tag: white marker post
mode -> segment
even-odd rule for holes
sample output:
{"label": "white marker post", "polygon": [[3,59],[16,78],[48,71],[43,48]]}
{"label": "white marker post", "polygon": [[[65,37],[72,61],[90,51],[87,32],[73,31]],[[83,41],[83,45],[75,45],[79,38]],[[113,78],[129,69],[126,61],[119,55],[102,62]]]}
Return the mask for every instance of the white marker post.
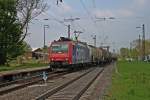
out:
{"label": "white marker post", "polygon": [[47,78],[48,78],[45,71],[43,73],[43,79],[46,85]]}

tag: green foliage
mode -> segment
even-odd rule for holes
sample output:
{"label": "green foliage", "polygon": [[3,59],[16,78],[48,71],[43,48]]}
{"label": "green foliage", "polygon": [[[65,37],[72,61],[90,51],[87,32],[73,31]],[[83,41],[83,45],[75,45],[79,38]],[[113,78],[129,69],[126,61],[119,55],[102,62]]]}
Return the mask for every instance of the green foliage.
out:
{"label": "green foliage", "polygon": [[110,92],[108,94],[109,96],[105,99],[108,100],[150,100],[150,84],[150,72],[149,74],[150,68],[150,63],[140,62],[119,62],[117,63],[118,73],[114,73],[113,77],[112,78],[112,86]]}
{"label": "green foliage", "polygon": [[120,53],[123,58],[128,57],[129,57],[129,49],[127,48],[121,48],[120,51]]}
{"label": "green foliage", "polygon": [[21,29],[20,30],[21,25],[19,21],[16,19],[18,19],[17,16],[16,4],[16,0],[0,0],[0,65],[4,65],[5,64],[10,60],[17,57],[17,56],[22,54],[24,50],[23,51],[24,47],[23,42],[19,42],[22,34],[23,33]]}
{"label": "green foliage", "polygon": [[[0,0],[0,65],[3,65],[7,63],[11,60],[24,53],[24,51],[29,51],[31,50],[30,46],[23,42],[25,38],[28,34],[28,25],[31,20],[39,15],[47,9],[47,2],[46,4],[44,0]],[[19,18],[18,16],[19,14]]]}
{"label": "green foliage", "polygon": [[[138,59],[139,56],[142,56],[142,51],[143,53],[142,48],[142,43],[139,43],[139,40],[135,40],[130,44],[132,44],[130,49],[128,48],[121,48],[120,51],[120,56],[123,58],[131,57],[132,58]],[[145,40],[145,54],[148,55],[150,54],[150,40]]]}
{"label": "green foliage", "polygon": [[146,55],[150,54],[150,40],[146,40],[145,43],[146,51]]}

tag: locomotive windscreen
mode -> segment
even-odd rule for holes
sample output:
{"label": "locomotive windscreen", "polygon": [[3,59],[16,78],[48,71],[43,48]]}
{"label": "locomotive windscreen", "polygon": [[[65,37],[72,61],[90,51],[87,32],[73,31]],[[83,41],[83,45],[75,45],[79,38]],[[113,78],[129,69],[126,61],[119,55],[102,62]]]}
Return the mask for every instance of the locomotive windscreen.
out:
{"label": "locomotive windscreen", "polygon": [[51,49],[53,53],[64,53],[68,52],[68,44],[52,44]]}

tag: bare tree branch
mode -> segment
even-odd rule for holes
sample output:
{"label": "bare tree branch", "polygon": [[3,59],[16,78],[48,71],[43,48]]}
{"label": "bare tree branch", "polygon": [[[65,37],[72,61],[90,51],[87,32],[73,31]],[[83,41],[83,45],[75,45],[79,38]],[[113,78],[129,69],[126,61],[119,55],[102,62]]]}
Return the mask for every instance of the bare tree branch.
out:
{"label": "bare tree branch", "polygon": [[40,14],[48,9],[48,7],[47,3],[44,2],[44,0],[17,0],[17,9],[19,17],[19,21],[21,22],[21,30],[23,31],[22,38],[19,40],[22,42],[24,40],[28,33],[28,25],[31,21],[31,20],[40,15]]}

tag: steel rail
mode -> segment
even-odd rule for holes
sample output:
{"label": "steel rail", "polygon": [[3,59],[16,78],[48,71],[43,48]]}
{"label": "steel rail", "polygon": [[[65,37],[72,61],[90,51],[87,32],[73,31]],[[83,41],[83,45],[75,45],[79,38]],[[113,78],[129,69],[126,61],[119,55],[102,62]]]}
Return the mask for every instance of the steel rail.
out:
{"label": "steel rail", "polygon": [[66,87],[70,84],[71,84],[76,81],[78,80],[89,73],[93,70],[95,69],[92,69],[90,70],[75,78],[66,83],[62,84],[62,85],[55,88],[46,92],[35,98],[35,100],[44,100],[50,96],[51,96],[61,90]]}
{"label": "steel rail", "polygon": [[104,68],[91,80],[79,93],[71,100],[79,100],[80,98],[86,91],[92,84],[98,77],[104,70]]}
{"label": "steel rail", "polygon": [[[37,83],[41,81],[43,81],[43,79],[39,77],[40,78],[38,78],[34,80],[29,81],[31,82],[24,83],[17,86],[16,86],[6,89],[0,91],[0,95],[2,95],[16,90],[29,86]],[[51,74],[48,76],[48,80],[56,77],[60,77],[60,76],[70,73],[68,72],[64,72],[60,73],[55,73]]]}
{"label": "steel rail", "polygon": [[0,88],[2,88],[6,86],[13,85],[11,84],[16,84],[18,82],[30,80],[30,79],[40,77],[42,75],[36,75],[34,76],[30,76],[32,77],[22,79],[18,79],[13,81],[7,82],[3,82],[5,83],[0,84]]}

